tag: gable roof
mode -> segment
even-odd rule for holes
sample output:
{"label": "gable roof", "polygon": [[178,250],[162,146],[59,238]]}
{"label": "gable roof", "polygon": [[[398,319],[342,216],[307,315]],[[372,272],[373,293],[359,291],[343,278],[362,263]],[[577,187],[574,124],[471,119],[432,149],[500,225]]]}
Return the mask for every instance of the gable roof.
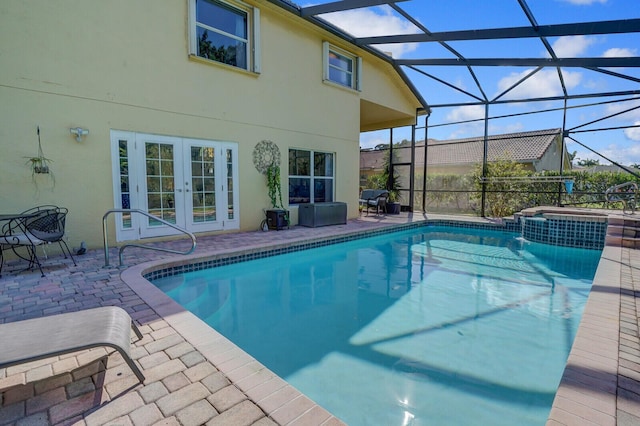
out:
{"label": "gable roof", "polygon": [[[487,161],[492,162],[507,159],[522,163],[530,163],[541,159],[554,142],[561,134],[561,128],[488,136],[488,144]],[[484,137],[477,137],[442,141],[433,139],[428,139],[428,165],[435,166],[470,164],[475,164],[482,161],[483,155]],[[381,150],[361,150],[360,169],[379,170],[383,168],[386,149]],[[423,155],[424,140],[416,143],[416,165],[424,164]],[[394,148],[394,153],[399,152],[400,159],[395,162],[410,161],[409,149]]]}
{"label": "gable roof", "polygon": [[[561,133],[561,128],[507,134],[488,136],[487,162],[493,162],[506,159],[524,163],[540,160],[555,140]],[[475,163],[482,161],[483,155],[484,137],[462,139],[442,141],[429,140],[428,165],[438,165]],[[424,146],[424,142],[419,145]]]}

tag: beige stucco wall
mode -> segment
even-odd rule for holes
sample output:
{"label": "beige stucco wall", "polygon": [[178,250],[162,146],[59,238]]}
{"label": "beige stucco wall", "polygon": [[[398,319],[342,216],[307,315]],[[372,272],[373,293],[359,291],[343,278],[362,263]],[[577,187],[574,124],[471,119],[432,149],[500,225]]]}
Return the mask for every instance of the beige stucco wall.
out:
{"label": "beige stucco wall", "polygon": [[[553,144],[551,144],[540,160],[536,162],[534,166],[536,171],[553,170],[559,170],[560,166],[560,159],[562,151],[562,138],[559,134],[555,139]],[[563,170],[571,170],[572,167],[566,150],[565,150],[563,159],[564,161]]]}
{"label": "beige stucco wall", "polygon": [[[106,2],[79,0],[40,1],[34,0],[4,0],[0,6],[0,114],[4,119],[0,131],[0,213],[20,211],[36,205],[52,203],[70,208],[67,226],[70,246],[78,246],[82,239],[94,247],[101,245],[101,217],[113,204],[110,144],[110,129],[184,137],[238,142],[239,148],[240,229],[256,229],[263,217],[262,208],[270,207],[263,178],[254,168],[251,154],[255,144],[266,138],[277,143],[282,154],[283,186],[286,201],[287,151],[292,147],[336,152],[336,200],[349,202],[349,217],[357,216],[359,147],[360,93],[322,83],[322,43],[328,35],[301,20],[292,20],[285,12],[265,2],[256,2],[261,10],[261,74],[253,74],[188,56],[187,0],[114,0]],[[415,100],[386,71],[374,72],[369,57],[364,64],[367,97],[382,103],[387,96],[392,107],[408,111],[415,110]],[[24,158],[37,153],[36,126],[40,126],[44,154],[54,162],[55,187],[39,175],[37,190]],[[79,144],[69,132],[70,126],[90,129],[90,134]],[[295,223],[298,212],[291,212]]]}

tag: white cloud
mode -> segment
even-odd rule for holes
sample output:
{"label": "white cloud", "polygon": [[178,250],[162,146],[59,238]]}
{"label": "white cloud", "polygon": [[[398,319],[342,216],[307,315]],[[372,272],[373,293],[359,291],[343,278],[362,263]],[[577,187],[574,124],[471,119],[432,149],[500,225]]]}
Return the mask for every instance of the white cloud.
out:
{"label": "white cloud", "polygon": [[[607,105],[605,109],[605,115],[607,116],[619,113],[626,110],[636,107],[640,107],[640,102],[639,100],[631,100],[633,101],[618,102]],[[618,121],[636,121],[640,120],[640,108],[635,109],[630,111],[613,117]]]}
{"label": "white cloud", "polygon": [[[634,128],[629,128],[624,130],[625,137],[632,141],[640,142],[640,127],[636,127]],[[640,125],[640,121],[636,121],[632,124],[636,125]],[[640,144],[638,144],[638,147],[640,147]]]}
{"label": "white cloud", "polygon": [[[630,143],[630,144],[621,146],[617,144],[608,145],[605,149],[598,151],[603,155],[612,160],[620,164],[626,165],[633,164],[640,164],[640,143]],[[601,158],[601,163],[603,162]]]}
{"label": "white cloud", "polygon": [[586,52],[589,46],[590,46],[596,42],[596,38],[581,35],[577,36],[568,36],[560,37],[551,45],[558,58],[571,58],[578,57]]}
{"label": "white cloud", "polygon": [[[473,105],[471,106],[462,106],[454,108],[444,117],[444,122],[455,123],[473,120],[483,120],[485,116],[485,107],[481,105]],[[456,139],[468,137],[474,137],[483,134],[484,130],[484,121],[474,121],[467,123],[462,123],[456,126],[444,139]]]}
{"label": "white cloud", "polygon": [[[562,89],[556,69],[543,70],[538,72],[505,95],[505,99],[522,99],[559,96],[563,94]],[[503,92],[529,74],[533,70],[526,70],[520,73],[512,73],[498,81],[498,94]],[[566,88],[570,90],[578,86],[582,79],[582,72],[572,72],[563,70],[562,74]]]}
{"label": "white cloud", "polygon": [[606,50],[602,56],[605,57],[633,57],[637,56],[637,49],[621,48],[613,48]]}
{"label": "white cloud", "polygon": [[[358,9],[331,13],[322,15],[322,18],[356,37],[364,37],[419,33],[419,29],[409,22],[393,15],[390,9],[382,8],[378,7],[375,10],[383,13],[377,13],[372,9]],[[398,44],[374,45],[374,47],[383,52],[390,52],[394,58],[400,58],[405,54],[414,50],[419,46],[415,43],[408,44]]]}
{"label": "white cloud", "polygon": [[380,144],[389,144],[389,137],[388,130],[381,130],[379,131],[373,131],[360,134],[360,140],[359,142],[360,148],[373,148]]}
{"label": "white cloud", "polygon": [[451,122],[457,122],[470,120],[483,119],[485,115],[485,108],[481,105],[475,105],[471,106],[463,106],[455,108],[446,116],[446,121]]}
{"label": "white cloud", "polygon": [[361,149],[365,149],[372,148],[380,144],[388,144],[388,138],[387,140],[379,139],[371,139],[373,140],[369,140],[363,141],[361,140],[359,145]]}

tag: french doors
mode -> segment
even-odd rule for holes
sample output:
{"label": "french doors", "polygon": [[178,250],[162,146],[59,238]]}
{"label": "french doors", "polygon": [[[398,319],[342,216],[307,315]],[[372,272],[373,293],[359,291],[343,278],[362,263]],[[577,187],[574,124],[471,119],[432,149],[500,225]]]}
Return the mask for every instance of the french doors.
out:
{"label": "french doors", "polygon": [[[111,131],[114,172],[115,208],[137,208],[148,212],[154,216],[193,232],[239,228],[237,180],[237,143],[201,140],[128,132]],[[122,213],[117,220],[117,240],[127,240],[176,234],[176,230],[158,221],[141,215]]]}

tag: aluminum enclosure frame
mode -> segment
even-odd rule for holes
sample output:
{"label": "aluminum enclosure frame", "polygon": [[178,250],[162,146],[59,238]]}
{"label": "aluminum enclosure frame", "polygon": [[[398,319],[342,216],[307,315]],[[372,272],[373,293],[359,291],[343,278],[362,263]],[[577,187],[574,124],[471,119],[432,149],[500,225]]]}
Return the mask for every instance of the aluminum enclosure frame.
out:
{"label": "aluminum enclosure frame", "polygon": [[[640,33],[640,18],[586,22],[577,22],[549,25],[539,25],[526,0],[515,0],[528,22],[528,26],[432,32],[403,8],[402,4],[413,0],[345,0],[304,7],[299,6],[287,0],[268,0],[272,3],[300,17],[389,62],[424,106],[416,112],[416,116],[426,114],[425,142],[428,134],[428,118],[433,108],[483,105],[485,112],[483,170],[486,174],[489,109],[491,105],[525,102],[564,101],[564,107],[562,129],[564,138],[568,138],[616,165],[621,166],[575,139],[575,133],[587,131],[577,129],[605,118],[569,129],[565,129],[568,100],[628,96],[633,100],[640,99],[640,89],[606,92],[570,94],[561,71],[566,68],[580,68],[640,84],[640,78],[625,72],[625,69],[636,69],[640,67],[640,56],[616,57],[587,57],[559,58],[547,38],[554,37]],[[382,5],[386,5],[420,30],[418,34],[402,34],[368,37],[355,37],[325,20],[320,16],[327,13],[346,11]],[[519,39],[538,39],[544,47],[549,57],[545,58],[521,58],[513,57],[467,58],[451,46],[449,42],[472,41],[518,40]],[[559,96],[512,100],[504,99],[505,95],[522,84],[543,69],[556,68],[563,95]],[[476,73],[478,67],[536,67],[532,71],[494,98],[489,98]],[[468,102],[429,104],[425,96],[419,92],[404,70],[410,70],[447,86],[469,97]],[[437,43],[454,57],[436,58],[395,59],[375,47],[384,44],[396,44],[401,43]],[[456,87],[452,82],[436,77],[427,69],[442,66],[466,67],[476,85],[479,96]],[[485,215],[485,185],[483,185],[481,216]],[[415,151],[412,157],[411,171],[415,171]],[[412,145],[415,149],[415,125],[412,131]],[[413,183],[410,189],[410,201],[414,198]],[[426,190],[423,185],[423,211]],[[640,127],[638,124],[619,128]],[[609,130],[611,128],[588,130],[590,131]],[[561,159],[565,155],[563,142]],[[413,201],[408,208],[413,209]]]}

